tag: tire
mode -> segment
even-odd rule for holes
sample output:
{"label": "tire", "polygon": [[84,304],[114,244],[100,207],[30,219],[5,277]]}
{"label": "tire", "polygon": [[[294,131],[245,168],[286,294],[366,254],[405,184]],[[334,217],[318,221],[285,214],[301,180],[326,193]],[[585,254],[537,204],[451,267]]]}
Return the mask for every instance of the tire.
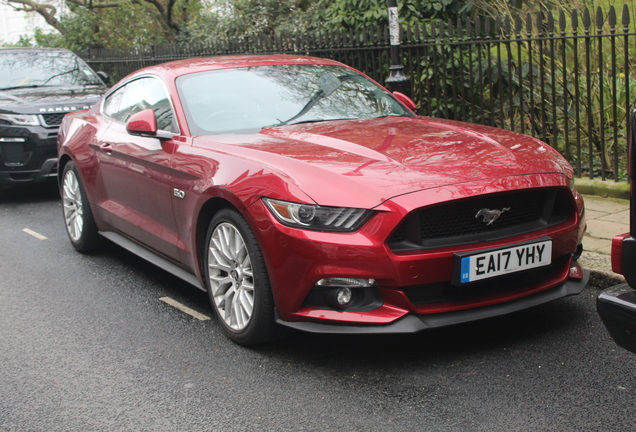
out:
{"label": "tire", "polygon": [[84,253],[88,253],[97,249],[99,245],[99,235],[81,179],[73,162],[68,162],[63,169],[61,193],[63,208],[63,212],[66,230],[72,245],[79,252]]}
{"label": "tire", "polygon": [[274,304],[269,279],[261,250],[253,233],[246,221],[239,213],[231,209],[222,209],[214,216],[207,231],[205,249],[203,260],[207,290],[221,328],[228,338],[242,345],[253,345],[265,343],[272,340],[276,335],[278,326],[275,322]]}

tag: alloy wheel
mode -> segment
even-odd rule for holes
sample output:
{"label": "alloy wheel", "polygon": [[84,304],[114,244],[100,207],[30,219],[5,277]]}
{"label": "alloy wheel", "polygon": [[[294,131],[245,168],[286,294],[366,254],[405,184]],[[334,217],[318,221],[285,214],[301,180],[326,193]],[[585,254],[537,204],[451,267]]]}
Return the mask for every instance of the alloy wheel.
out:
{"label": "alloy wheel", "polygon": [[246,243],[237,228],[230,223],[223,222],[215,228],[210,239],[208,253],[208,271],[210,287],[213,300],[220,317],[232,331],[242,331],[249,323],[254,311],[254,278],[251,258]]}
{"label": "alloy wheel", "polygon": [[84,220],[82,203],[82,199],[79,182],[75,173],[71,169],[65,173],[63,181],[62,196],[64,216],[67,230],[72,241],[78,241],[82,234],[84,224]]}

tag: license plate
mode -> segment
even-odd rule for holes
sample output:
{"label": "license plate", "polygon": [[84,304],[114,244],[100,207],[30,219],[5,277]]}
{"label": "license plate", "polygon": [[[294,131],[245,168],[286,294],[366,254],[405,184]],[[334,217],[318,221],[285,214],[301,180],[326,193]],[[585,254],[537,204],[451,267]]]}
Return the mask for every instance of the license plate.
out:
{"label": "license plate", "polygon": [[545,241],[521,244],[516,246],[499,249],[494,249],[479,253],[455,254],[456,265],[459,270],[459,275],[454,278],[459,284],[463,284],[544,266],[551,264],[552,246],[552,240],[543,240]]}

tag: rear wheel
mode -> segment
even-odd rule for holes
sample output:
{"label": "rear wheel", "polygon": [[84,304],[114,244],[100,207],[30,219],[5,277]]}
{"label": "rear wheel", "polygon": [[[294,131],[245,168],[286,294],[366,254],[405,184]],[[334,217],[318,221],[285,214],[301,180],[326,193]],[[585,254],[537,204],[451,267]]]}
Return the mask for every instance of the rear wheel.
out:
{"label": "rear wheel", "polygon": [[85,191],[73,162],[70,162],[65,165],[62,176],[62,198],[64,219],[67,233],[72,244],[76,250],[83,253],[87,253],[96,249],[99,243],[99,237],[98,232],[86,195]]}
{"label": "rear wheel", "polygon": [[204,259],[206,282],[209,296],[216,313],[220,326],[229,338],[242,345],[252,345],[267,342],[273,338],[277,328],[274,315],[274,307],[268,275],[259,245],[247,222],[237,211],[224,209],[217,213],[211,222],[207,233]]}

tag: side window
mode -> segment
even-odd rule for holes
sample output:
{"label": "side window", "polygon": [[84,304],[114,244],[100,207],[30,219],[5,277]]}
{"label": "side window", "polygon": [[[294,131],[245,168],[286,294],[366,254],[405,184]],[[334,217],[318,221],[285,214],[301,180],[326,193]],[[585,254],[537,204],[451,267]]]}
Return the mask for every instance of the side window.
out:
{"label": "side window", "polygon": [[106,99],[104,105],[104,113],[115,120],[125,123],[132,115],[142,110],[151,109],[155,112],[159,130],[177,133],[176,123],[173,111],[167,94],[161,82],[155,78],[148,77],[135,80],[127,84],[110,95]]}
{"label": "side window", "polygon": [[121,121],[117,116],[117,114],[121,105],[121,101],[124,93],[127,87],[125,86],[110,94],[105,100],[103,110],[104,114],[116,120]]}

